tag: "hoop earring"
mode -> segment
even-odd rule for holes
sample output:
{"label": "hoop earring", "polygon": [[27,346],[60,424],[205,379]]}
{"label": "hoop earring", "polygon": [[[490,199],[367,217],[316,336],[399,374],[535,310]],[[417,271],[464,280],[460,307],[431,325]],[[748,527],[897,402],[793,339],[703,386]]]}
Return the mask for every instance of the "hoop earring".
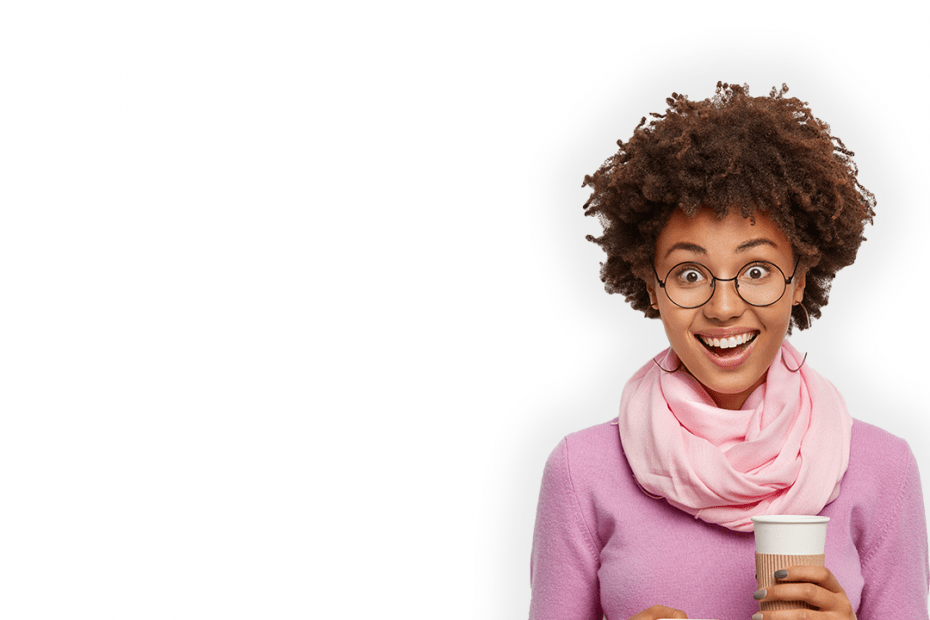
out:
{"label": "hoop earring", "polygon": [[781,354],[781,359],[783,364],[790,372],[795,373],[799,371],[806,361],[807,353],[806,351],[801,363],[797,368],[793,369],[785,362],[783,350]]}
{"label": "hoop earring", "polygon": [[[783,364],[790,372],[795,373],[799,371],[806,361],[808,353],[806,351],[801,363],[797,368],[793,369],[785,362],[783,350],[781,354],[781,359]],[[807,322],[807,328],[809,329],[811,325],[810,316],[808,312],[802,302],[797,302],[799,303],[794,305],[800,305],[805,315]]]}
{"label": "hoop earring", "polygon": [[674,370],[670,370],[664,369],[653,357],[652,360],[658,368],[664,372],[669,374],[677,372],[682,366],[682,362],[680,359],[677,366]]}

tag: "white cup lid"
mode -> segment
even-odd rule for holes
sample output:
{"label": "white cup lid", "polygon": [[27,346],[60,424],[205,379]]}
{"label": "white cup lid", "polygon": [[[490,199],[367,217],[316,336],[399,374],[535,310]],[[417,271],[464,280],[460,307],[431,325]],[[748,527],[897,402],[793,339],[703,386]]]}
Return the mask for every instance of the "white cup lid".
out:
{"label": "white cup lid", "polygon": [[828,517],[804,515],[767,515],[753,518],[756,548],[757,553],[783,555],[819,555],[824,553]]}

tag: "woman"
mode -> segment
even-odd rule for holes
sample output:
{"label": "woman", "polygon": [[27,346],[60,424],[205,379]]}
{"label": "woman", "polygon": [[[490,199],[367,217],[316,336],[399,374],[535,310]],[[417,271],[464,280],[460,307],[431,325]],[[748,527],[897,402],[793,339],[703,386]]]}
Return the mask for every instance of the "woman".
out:
{"label": "woman", "polygon": [[[608,255],[600,273],[609,293],[622,293],[634,308],[662,321],[671,347],[645,363],[623,388],[619,419],[567,436],[551,454],[543,476],[531,559],[533,619],[652,620],[659,618],[850,619],[927,618],[928,569],[926,525],[916,461],[905,442],[875,427],[852,419],[841,395],[784,339],[793,327],[805,329],[820,316],[835,272],[853,262],[876,201],[858,182],[852,154],[800,100],[785,97],[787,87],[753,99],[743,87],[718,83],[715,98],[697,102],[673,93],[667,113],[637,127],[632,138],[584,184],[593,190],[585,212],[601,219],[605,234],[593,239]],[[778,585],[756,592],[751,516],[767,514],[820,514],[830,517],[825,567],[792,567],[775,575]],[[802,600],[815,610],[759,611],[759,601]]]}

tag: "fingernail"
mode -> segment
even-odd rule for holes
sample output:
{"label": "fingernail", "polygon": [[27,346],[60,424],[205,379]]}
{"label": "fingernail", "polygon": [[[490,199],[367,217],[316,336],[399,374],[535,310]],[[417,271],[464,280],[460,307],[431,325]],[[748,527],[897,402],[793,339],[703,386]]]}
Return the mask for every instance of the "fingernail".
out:
{"label": "fingernail", "polygon": [[764,599],[767,595],[767,590],[765,589],[760,589],[753,594],[753,598],[758,601]]}
{"label": "fingernail", "polygon": [[757,613],[752,616],[751,620],[763,620],[763,616],[762,613]]}
{"label": "fingernail", "polygon": [[782,579],[787,578],[788,574],[787,570],[782,569],[782,570],[775,571],[774,576],[775,579]]}

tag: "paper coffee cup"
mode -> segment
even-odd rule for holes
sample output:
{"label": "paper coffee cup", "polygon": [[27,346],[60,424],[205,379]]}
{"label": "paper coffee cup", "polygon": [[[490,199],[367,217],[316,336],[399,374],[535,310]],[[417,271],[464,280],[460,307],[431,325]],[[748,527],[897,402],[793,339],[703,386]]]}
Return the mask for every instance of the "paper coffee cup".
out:
{"label": "paper coffee cup", "polygon": [[[775,584],[774,572],[791,566],[802,565],[824,566],[825,546],[828,517],[801,515],[768,515],[770,516],[753,517],[756,552],[756,575],[758,587],[762,589]],[[801,601],[776,601],[774,602],[760,602],[760,610],[764,611],[768,610],[814,608]]]}

